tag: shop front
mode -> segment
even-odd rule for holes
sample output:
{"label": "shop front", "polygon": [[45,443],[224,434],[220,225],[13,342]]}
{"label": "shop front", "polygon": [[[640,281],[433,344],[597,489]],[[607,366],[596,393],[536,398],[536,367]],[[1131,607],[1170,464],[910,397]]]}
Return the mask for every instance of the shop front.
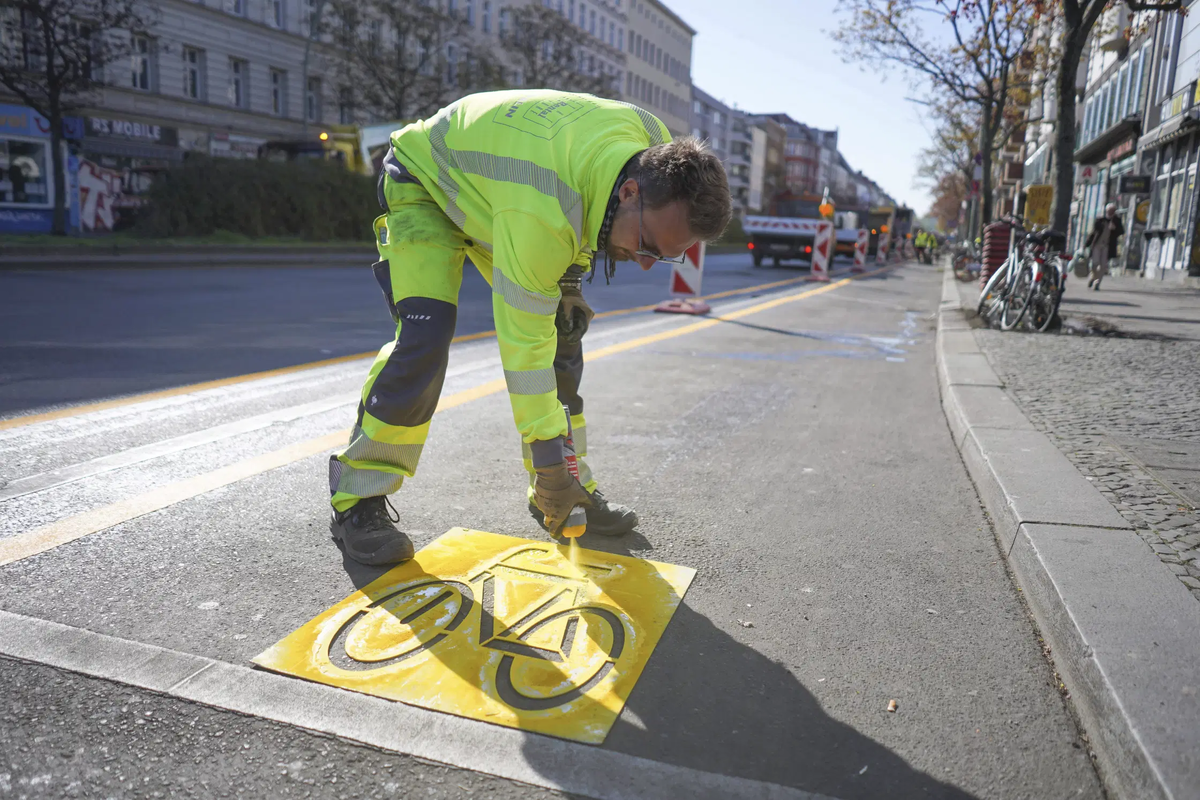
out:
{"label": "shop front", "polygon": [[[46,118],[28,107],[0,104],[0,233],[48,233],[52,231],[55,200],[50,125]],[[76,195],[72,190],[78,162],[70,155],[68,143],[63,141],[62,152],[67,170],[66,183],[68,200]],[[79,138],[81,119],[72,117],[63,120],[64,138]],[[72,228],[77,228],[77,206],[72,202],[68,206]]]}
{"label": "shop front", "polygon": [[1143,209],[1146,220],[1143,234],[1145,249],[1141,262],[1143,274],[1146,278],[1161,279],[1200,274],[1200,253],[1196,252],[1196,179],[1198,155],[1200,151],[1200,121],[1195,104],[1197,84],[1193,82],[1163,103],[1161,124],[1139,141],[1140,172],[1150,177],[1149,207]]}
{"label": "shop front", "polygon": [[155,177],[183,160],[184,152],[179,146],[179,136],[176,128],[140,120],[110,117],[87,117],[79,170],[80,220],[83,231],[97,233],[122,229],[132,225]]}

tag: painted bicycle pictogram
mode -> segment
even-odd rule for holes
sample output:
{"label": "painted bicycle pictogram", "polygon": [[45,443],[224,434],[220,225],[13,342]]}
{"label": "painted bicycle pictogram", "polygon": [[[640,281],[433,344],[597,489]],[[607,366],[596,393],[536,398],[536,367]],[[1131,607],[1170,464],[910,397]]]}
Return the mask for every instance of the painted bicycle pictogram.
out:
{"label": "painted bicycle pictogram", "polygon": [[346,607],[323,628],[330,634],[319,638],[320,659],[338,670],[361,676],[392,671],[399,673],[412,661],[439,657],[442,650],[465,647],[480,648],[490,653],[480,678],[492,687],[499,700],[516,711],[535,712],[558,708],[586,694],[615,672],[635,629],[620,609],[598,601],[597,584],[622,568],[590,559],[582,565],[583,574],[572,574],[555,546],[541,544],[519,547],[500,555],[461,581],[427,575],[389,586]]}

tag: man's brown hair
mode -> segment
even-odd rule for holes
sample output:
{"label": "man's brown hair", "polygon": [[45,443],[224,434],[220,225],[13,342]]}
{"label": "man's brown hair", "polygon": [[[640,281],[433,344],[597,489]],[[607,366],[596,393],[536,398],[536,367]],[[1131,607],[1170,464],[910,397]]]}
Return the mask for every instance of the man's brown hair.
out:
{"label": "man's brown hair", "polygon": [[718,158],[704,143],[692,136],[682,136],[668,143],[650,147],[631,160],[629,177],[637,181],[647,207],[657,209],[679,200],[685,202],[689,228],[692,234],[706,242],[720,237],[732,217],[730,192],[724,167]]}

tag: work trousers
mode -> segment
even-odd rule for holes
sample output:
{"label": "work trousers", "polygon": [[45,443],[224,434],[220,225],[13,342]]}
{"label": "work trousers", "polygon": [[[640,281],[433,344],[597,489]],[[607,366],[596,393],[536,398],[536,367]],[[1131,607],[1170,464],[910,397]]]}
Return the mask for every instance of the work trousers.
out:
{"label": "work trousers", "polygon": [[[329,459],[329,482],[332,508],[342,512],[363,498],[393,494],[407,478],[415,474],[444,382],[457,314],[457,303],[465,260],[468,256],[489,285],[493,282],[490,253],[464,236],[419,183],[395,184],[388,189],[388,214],[376,221],[376,241],[382,260],[373,266],[396,325],[396,339],[382,347],[368,371],[348,444]],[[586,424],[579,388],[583,367],[582,345],[565,342],[559,337],[554,365],[559,400],[569,408],[582,485],[591,492],[597,485],[587,464]],[[522,443],[523,462],[531,478],[527,495],[531,500],[534,473],[529,443]]]}

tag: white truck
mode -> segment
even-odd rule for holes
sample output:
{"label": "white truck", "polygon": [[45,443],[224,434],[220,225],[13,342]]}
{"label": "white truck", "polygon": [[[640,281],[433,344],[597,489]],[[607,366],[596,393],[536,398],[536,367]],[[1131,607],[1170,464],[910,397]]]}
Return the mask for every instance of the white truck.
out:
{"label": "white truck", "polygon": [[[818,226],[823,220],[817,215],[815,205],[810,216],[791,217],[747,215],[742,220],[743,231],[751,236],[748,245],[755,266],[761,266],[765,258],[772,258],[774,266],[779,266],[786,260],[802,260],[811,263],[813,245]],[[835,212],[834,220],[836,238],[835,255],[853,256],[859,225],[858,214],[854,212]]]}

